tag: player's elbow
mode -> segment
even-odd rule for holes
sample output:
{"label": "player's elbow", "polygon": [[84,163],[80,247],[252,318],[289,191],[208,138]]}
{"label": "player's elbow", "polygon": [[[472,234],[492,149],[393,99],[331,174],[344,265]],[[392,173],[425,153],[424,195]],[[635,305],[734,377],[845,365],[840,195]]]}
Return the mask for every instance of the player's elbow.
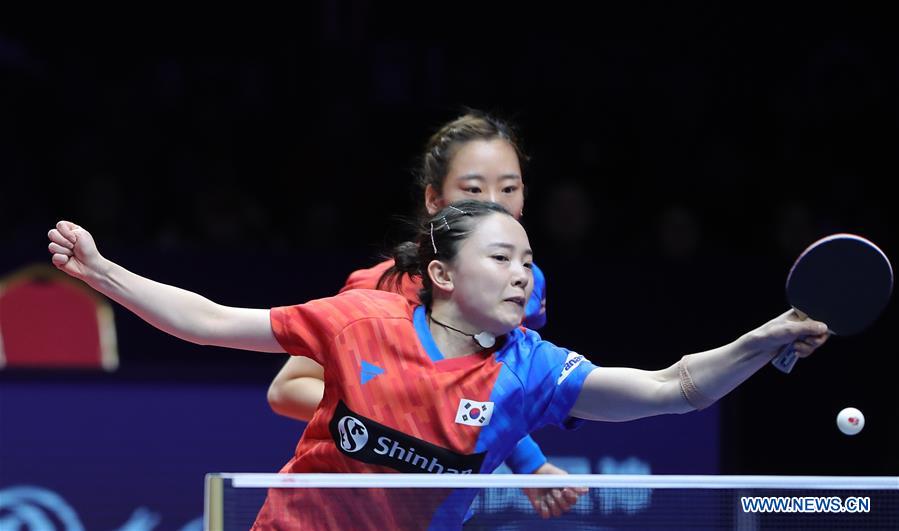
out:
{"label": "player's elbow", "polygon": [[657,373],[659,379],[655,392],[655,397],[653,401],[657,404],[660,414],[682,414],[691,412],[697,410],[686,398],[682,387],[682,383],[675,371],[666,369]]}
{"label": "player's elbow", "polygon": [[290,380],[276,378],[270,386],[267,395],[268,402],[272,410],[277,414],[300,421],[308,422],[312,418],[323,395],[323,382],[309,378],[302,378]]}
{"label": "player's elbow", "polygon": [[707,397],[691,380],[681,373],[676,377],[667,377],[660,385],[657,391],[659,403],[663,413],[670,414],[683,414],[704,409],[717,401]]}
{"label": "player's elbow", "polygon": [[285,386],[285,382],[275,379],[270,385],[267,392],[267,400],[272,410],[276,413],[284,415],[287,407],[287,402]]}
{"label": "player's elbow", "polygon": [[172,334],[184,340],[202,346],[221,346],[228,347],[232,346],[225,340],[229,331],[235,328],[234,323],[229,320],[228,308],[224,307],[206,299],[202,299],[188,312],[184,312],[174,320]]}

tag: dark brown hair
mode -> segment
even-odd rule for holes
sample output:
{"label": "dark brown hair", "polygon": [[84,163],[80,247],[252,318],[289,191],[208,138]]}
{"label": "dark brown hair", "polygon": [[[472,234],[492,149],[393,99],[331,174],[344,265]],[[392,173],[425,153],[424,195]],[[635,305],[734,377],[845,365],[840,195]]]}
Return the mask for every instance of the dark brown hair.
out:
{"label": "dark brown hair", "polygon": [[432,284],[424,269],[433,260],[452,261],[456,256],[461,243],[470,235],[482,219],[494,212],[512,216],[504,207],[496,203],[472,200],[465,200],[456,202],[444,208],[435,215],[423,220],[418,226],[414,241],[407,241],[395,247],[389,256],[394,260],[394,265],[383,273],[377,284],[377,289],[399,292],[395,289],[401,280],[402,275],[420,276],[422,280],[422,288],[419,293],[419,300],[429,310],[433,301]]}

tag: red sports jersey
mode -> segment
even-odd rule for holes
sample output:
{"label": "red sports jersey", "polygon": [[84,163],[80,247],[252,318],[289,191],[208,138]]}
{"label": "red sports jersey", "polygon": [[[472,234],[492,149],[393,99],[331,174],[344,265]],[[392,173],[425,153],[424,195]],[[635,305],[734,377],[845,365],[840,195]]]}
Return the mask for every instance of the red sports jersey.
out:
{"label": "red sports jersey", "polygon": [[[286,353],[310,357],[324,367],[325,394],[298,445],[294,458],[283,467],[281,473],[418,473],[451,474],[489,473],[505,460],[527,434],[548,424],[571,428],[570,412],[586,376],[595,367],[582,356],[542,340],[537,333],[521,327],[498,340],[496,349],[446,360],[431,337],[426,310],[407,295],[358,288],[365,279],[374,284],[389,264],[384,263],[354,275],[339,296],[271,310],[272,330]],[[459,528],[477,491],[472,489],[271,489],[255,524],[255,529],[374,529]],[[405,279],[407,288],[415,283]]]}
{"label": "red sports jersey", "polygon": [[[297,446],[295,457],[282,468],[281,473],[345,472],[418,472],[479,473],[483,454],[473,454],[479,431],[475,426],[461,430],[455,421],[460,400],[487,402],[501,366],[488,351],[434,363],[422,347],[412,324],[413,309],[404,298],[393,293],[357,289],[332,298],[322,299],[297,306],[272,309],[271,320],[275,335],[288,353],[309,356],[324,367],[326,386],[324,397]],[[419,527],[450,492],[390,489],[338,493],[332,489],[302,492],[272,489],[256,523],[257,528],[402,529]],[[377,437],[377,444],[369,444],[368,455],[345,455],[357,451],[352,422],[342,419],[364,418],[364,439]],[[407,503],[414,495],[416,511],[378,511],[377,507],[398,507]]]}

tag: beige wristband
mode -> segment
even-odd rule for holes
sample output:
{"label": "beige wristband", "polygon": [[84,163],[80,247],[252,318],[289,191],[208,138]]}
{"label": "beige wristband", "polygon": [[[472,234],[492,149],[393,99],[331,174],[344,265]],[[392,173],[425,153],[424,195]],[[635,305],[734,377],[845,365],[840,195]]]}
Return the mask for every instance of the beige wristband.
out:
{"label": "beige wristband", "polygon": [[713,404],[715,400],[709,398],[698,390],[691,377],[687,367],[686,356],[678,362],[678,372],[680,385],[682,394],[688,403],[697,410],[702,410]]}

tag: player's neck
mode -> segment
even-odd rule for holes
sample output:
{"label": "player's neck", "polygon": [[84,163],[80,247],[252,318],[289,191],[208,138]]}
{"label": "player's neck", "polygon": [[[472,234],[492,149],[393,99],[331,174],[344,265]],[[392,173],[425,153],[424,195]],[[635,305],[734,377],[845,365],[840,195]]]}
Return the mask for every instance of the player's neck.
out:
{"label": "player's neck", "polygon": [[436,345],[445,358],[449,359],[468,355],[483,350],[470,336],[481,331],[474,330],[474,326],[459,318],[455,313],[444,308],[433,308],[429,320],[429,329]]}

